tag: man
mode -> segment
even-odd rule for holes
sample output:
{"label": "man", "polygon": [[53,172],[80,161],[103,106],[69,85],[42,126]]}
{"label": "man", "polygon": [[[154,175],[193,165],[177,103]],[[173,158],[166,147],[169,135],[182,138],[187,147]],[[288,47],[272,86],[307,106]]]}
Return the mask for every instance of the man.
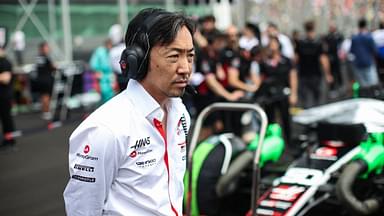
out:
{"label": "man", "polygon": [[110,99],[115,95],[114,86],[115,76],[113,72],[113,69],[111,65],[109,52],[112,47],[112,43],[111,39],[106,39],[103,46],[100,46],[95,49],[91,56],[89,64],[91,69],[95,72],[97,77],[99,81],[100,92],[101,98],[101,103],[104,103]]}
{"label": "man", "polygon": [[377,69],[379,80],[382,83],[384,83],[384,22],[380,22],[379,24],[379,28],[372,32],[372,36],[374,40],[376,46],[377,56],[376,54]]}
{"label": "man", "polygon": [[304,39],[300,40],[299,41],[296,47],[296,59],[298,71],[299,85],[299,101],[301,101],[303,108],[308,108],[322,104],[322,90],[323,74],[324,72],[324,77],[327,83],[330,84],[333,82],[333,77],[330,71],[329,61],[327,56],[324,51],[323,47],[320,41],[316,37],[315,28],[315,24],[312,20],[304,23],[304,27],[306,35]]}
{"label": "man", "polygon": [[274,23],[269,23],[267,28],[266,30],[266,34],[264,34],[262,40],[262,44],[263,46],[267,46],[269,43],[269,38],[272,37],[276,37],[278,38],[281,45],[282,53],[284,56],[292,60],[294,59],[295,55],[293,45],[291,41],[288,36],[280,32],[277,25]]}
{"label": "man", "polygon": [[182,14],[167,12],[161,9],[144,9],[137,14],[129,24],[125,39],[127,47],[122,54],[121,62],[122,68],[130,78],[126,89],[100,107],[83,122],[73,133],[70,138],[69,158],[70,180],[64,192],[67,215],[157,215],[168,216],[173,215],[182,216],[183,181],[186,165],[186,137],[190,124],[190,117],[179,97],[183,95],[192,71],[192,64],[194,60],[194,51],[192,35],[195,27],[193,22]]}
{"label": "man", "polygon": [[37,75],[36,82],[33,88],[39,93],[41,103],[42,115],[41,117],[45,120],[49,120],[53,117],[50,111],[50,105],[51,95],[54,83],[54,72],[56,71],[56,67],[49,56],[50,52],[50,48],[48,43],[45,41],[39,44],[39,54],[36,58],[36,67]]}
{"label": "man", "polygon": [[[227,73],[225,73],[220,63],[219,54],[220,51],[223,47],[225,40],[225,35],[221,33],[215,34],[211,34],[207,39],[207,45],[200,53],[196,60],[196,73],[193,75],[202,77],[202,81],[197,86],[197,90],[199,94],[195,95],[194,100],[194,104],[196,108],[197,114],[200,114],[203,109],[214,102],[233,101],[233,102],[239,100],[244,94],[243,92],[238,90],[230,91],[228,89]],[[202,129],[201,130],[199,140],[203,140],[214,133],[221,132],[223,131],[224,123],[223,121],[224,117],[222,111],[210,114],[205,121]]]}
{"label": "man", "polygon": [[12,80],[12,65],[10,61],[6,58],[5,51],[2,45],[0,45],[0,115],[2,126],[3,134],[3,138],[2,142],[0,146],[0,150],[13,149],[15,142],[14,137],[10,136],[14,130],[14,122],[11,114],[12,100],[13,89]]}
{"label": "man", "polygon": [[333,22],[329,26],[329,30],[327,35],[324,37],[325,53],[326,53],[329,60],[330,66],[330,70],[334,80],[330,87],[331,92],[330,93],[331,98],[332,98],[337,95],[337,91],[342,87],[343,83],[341,71],[341,64],[339,56],[339,50],[344,39],[343,35],[338,31],[336,26]]}
{"label": "man", "polygon": [[123,40],[122,34],[122,30],[121,25],[117,24],[113,24],[115,25],[112,25],[109,31],[109,38],[112,42],[112,47],[109,52],[109,58],[111,66],[115,75],[116,75],[118,87],[118,92],[122,91],[126,88],[128,80],[127,79],[122,73],[119,62],[122,51],[125,49],[125,44]]}
{"label": "man", "polygon": [[268,45],[266,48],[267,55],[265,60],[260,63],[260,75],[264,86],[259,88],[258,94],[268,98],[270,100],[263,104],[267,115],[269,122],[274,123],[279,122],[276,113],[277,110],[283,127],[284,137],[287,144],[290,145],[291,141],[291,116],[289,112],[290,106],[296,105],[298,99],[297,96],[297,88],[298,82],[297,73],[290,59],[282,55],[281,50],[281,45],[279,39],[276,37],[271,37]]}
{"label": "man", "polygon": [[370,32],[368,31],[367,26],[367,21],[364,19],[360,19],[358,22],[358,33],[352,36],[350,51],[354,56],[353,61],[354,74],[357,81],[361,87],[370,87],[379,84],[378,75],[376,69],[375,59],[376,51],[375,43]]}
{"label": "man", "polygon": [[25,39],[25,35],[23,31],[19,30],[17,30],[14,34],[12,38],[12,42],[15,58],[17,66],[22,66],[24,63],[24,53],[26,45]]}

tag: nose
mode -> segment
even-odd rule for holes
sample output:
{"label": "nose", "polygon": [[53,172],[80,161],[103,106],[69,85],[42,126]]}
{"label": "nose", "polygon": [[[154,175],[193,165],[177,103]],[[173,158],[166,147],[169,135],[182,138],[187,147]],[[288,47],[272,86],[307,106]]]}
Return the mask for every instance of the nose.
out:
{"label": "nose", "polygon": [[184,58],[180,58],[177,72],[180,74],[190,74],[192,69],[192,63],[188,61],[188,60],[187,56],[182,57]]}

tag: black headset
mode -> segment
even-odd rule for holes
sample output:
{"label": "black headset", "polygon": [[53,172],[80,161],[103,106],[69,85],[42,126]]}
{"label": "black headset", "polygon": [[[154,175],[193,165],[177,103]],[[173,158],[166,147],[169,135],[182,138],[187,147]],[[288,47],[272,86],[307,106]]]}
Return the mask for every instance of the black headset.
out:
{"label": "black headset", "polygon": [[[154,12],[144,19],[143,23],[135,33],[132,38],[127,41],[127,45],[126,49],[122,52],[121,56],[120,63],[121,70],[124,76],[134,79],[139,80],[145,77],[146,73],[147,73],[148,57],[150,49],[151,49],[149,41],[149,32],[154,25],[161,19],[170,14],[171,13],[166,11],[160,10],[161,11]],[[136,36],[140,40],[145,37],[145,43],[147,43],[147,49],[145,50],[135,42]]]}

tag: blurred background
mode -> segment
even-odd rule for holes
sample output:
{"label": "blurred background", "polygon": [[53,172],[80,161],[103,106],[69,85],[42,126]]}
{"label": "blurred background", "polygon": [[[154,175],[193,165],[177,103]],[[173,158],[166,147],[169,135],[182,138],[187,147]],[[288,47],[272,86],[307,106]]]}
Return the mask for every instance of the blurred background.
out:
{"label": "blurred background", "polygon": [[[268,22],[275,22],[283,33],[290,35],[293,30],[302,30],[302,24],[305,20],[314,19],[317,24],[316,32],[325,34],[331,21],[337,24],[338,29],[347,36],[352,34],[356,29],[357,18],[366,17],[371,28],[377,28],[379,22],[383,17],[384,5],[382,0],[315,0],[311,1],[301,0],[246,0],[242,1],[232,0],[124,0],[17,0],[2,0],[0,5],[1,19],[0,27],[5,27],[7,31],[7,38],[11,38],[16,31],[20,30],[24,31],[26,41],[25,56],[26,63],[32,63],[37,51],[37,44],[43,40],[49,41],[52,47],[53,59],[61,61],[67,58],[71,60],[87,60],[92,50],[107,37],[109,28],[114,24],[121,24],[125,30],[131,17],[143,7],[161,7],[173,11],[183,11],[189,15],[199,17],[210,14],[215,15],[217,28],[223,30],[231,24],[234,24],[240,28],[248,21],[260,24],[261,30],[265,29]],[[11,51],[13,45],[9,43],[6,48]]]}

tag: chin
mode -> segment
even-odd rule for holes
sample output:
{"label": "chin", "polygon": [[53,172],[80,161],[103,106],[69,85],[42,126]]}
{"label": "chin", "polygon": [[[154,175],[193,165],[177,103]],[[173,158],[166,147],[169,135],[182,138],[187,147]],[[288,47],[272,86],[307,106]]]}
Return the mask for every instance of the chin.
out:
{"label": "chin", "polygon": [[167,95],[170,97],[180,97],[184,95],[185,91],[184,87],[183,89],[179,89],[174,91],[172,91]]}

